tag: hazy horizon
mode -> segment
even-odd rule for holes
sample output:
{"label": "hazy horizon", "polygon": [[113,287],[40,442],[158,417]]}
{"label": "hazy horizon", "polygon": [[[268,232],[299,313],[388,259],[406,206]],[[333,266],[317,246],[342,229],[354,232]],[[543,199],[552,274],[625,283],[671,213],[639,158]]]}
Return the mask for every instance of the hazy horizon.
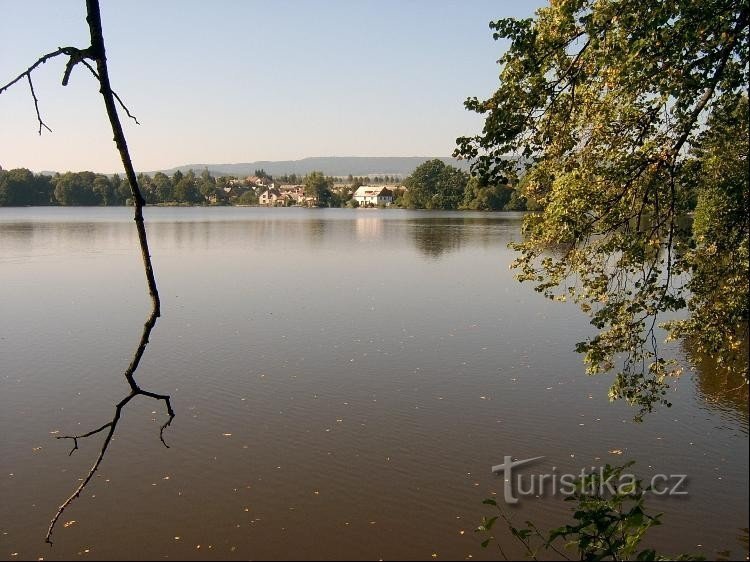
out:
{"label": "hazy horizon", "polygon": [[[498,3],[485,0],[473,3],[471,10],[452,2],[387,2],[265,3],[135,2],[101,5],[112,85],[141,123],[140,127],[121,115],[136,169],[145,170],[168,169],[197,162],[237,163],[299,159],[319,155],[383,157],[452,154],[457,136],[480,132],[482,118],[463,109],[466,97],[488,95],[497,87],[497,60],[507,45],[493,40],[487,23],[500,17],[529,17],[543,3]],[[55,131],[39,136],[33,101],[25,81],[0,95],[0,163],[5,169],[24,167],[37,171],[78,170],[113,173],[121,167],[95,80],[82,68],[76,68],[67,87],[60,86],[65,62],[60,58],[37,68],[32,75],[43,121]],[[0,84],[7,83],[44,54],[66,45],[83,47],[89,43],[84,3],[45,1],[23,4],[0,0]]]}
{"label": "hazy horizon", "polygon": [[[147,170],[136,170],[137,173],[143,173],[152,174],[158,172],[164,172],[170,175],[178,169],[182,171],[189,169],[197,171],[207,168],[211,171],[220,172],[227,175],[237,175],[237,173],[232,173],[231,169],[240,167],[247,168],[249,174],[259,167],[272,175],[299,173],[291,165],[289,171],[282,170],[283,166],[297,164],[297,170],[304,162],[331,160],[381,160],[418,161],[434,159],[438,159],[454,161],[461,168],[468,167],[468,162],[463,163],[450,156],[443,155],[373,156],[331,155],[333,156],[309,156],[292,160],[260,160],[237,162],[200,162],[184,163],[173,166],[162,166]],[[410,173],[411,169],[388,170],[384,166],[382,170],[370,171],[354,169],[339,173],[323,171],[328,175],[339,176],[351,174],[360,176],[376,174],[399,174]],[[88,171],[104,175],[123,174],[123,169],[111,170],[76,170],[67,168],[63,169],[40,169],[26,168],[36,174],[47,174]],[[20,167],[18,166],[5,166],[0,160],[0,169],[8,170]],[[318,170],[320,166],[308,167],[309,171]],[[263,168],[264,164],[268,169]]]}

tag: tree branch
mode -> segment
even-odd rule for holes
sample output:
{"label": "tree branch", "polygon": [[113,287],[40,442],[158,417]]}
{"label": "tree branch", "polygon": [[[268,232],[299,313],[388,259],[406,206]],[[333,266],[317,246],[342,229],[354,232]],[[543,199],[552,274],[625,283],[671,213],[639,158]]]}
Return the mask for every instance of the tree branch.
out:
{"label": "tree branch", "polygon": [[50,133],[52,131],[43,121],[40,114],[38,102],[39,101],[35,93],[32,79],[30,73],[26,75],[34,103],[37,117],[39,125],[39,135],[41,136],[43,127],[47,129]]}
{"label": "tree branch", "polygon": [[[160,314],[160,299],[153,271],[142,211],[145,201],[140,190],[117,110],[118,103],[130,118],[139,123],[111,87],[107,65],[99,4],[98,0],[86,0],[87,15],[91,44],[85,49],[62,47],[41,57],[18,76],[0,88],[0,95],[26,76],[35,105],[40,135],[43,128],[52,131],[42,120],[31,76],[34,70],[49,60],[62,55],[69,57],[63,76],[62,85],[67,86],[74,66],[82,62],[99,82],[101,93],[112,129],[115,143],[121,158],[132,193],[134,204],[134,215],[152,308],[143,330],[139,344],[125,374],[130,390],[129,394],[115,405],[114,418],[98,428],[80,435],[61,436],[57,439],[69,439],[74,442],[69,456],[78,449],[78,441],[108,430],[98,456],[85,477],[70,496],[62,503],[51,520],[45,540],[51,544],[51,537],[57,522],[68,507],[82,493],[93,477],[103,460],[119,422],[122,410],[134,397],[141,395],[165,402],[168,418],[160,429],[160,441],[167,447],[163,434],[175,416],[169,396],[141,389],[135,379],[135,373],[149,340],[149,336]],[[90,64],[88,60],[95,61],[96,69]]]}
{"label": "tree branch", "polygon": [[[126,113],[136,124],[141,125],[137,118],[133,115],[116,92],[112,90],[113,95],[122,108]],[[99,76],[95,69],[85,60],[79,61],[86,66],[98,82],[100,80]]]}
{"label": "tree branch", "polygon": [[121,417],[122,410],[134,397],[141,395],[165,402],[168,419],[160,428],[159,438],[164,446],[169,448],[163,437],[164,430],[170,426],[175,416],[169,395],[159,394],[142,389],[134,379],[134,375],[149,339],[150,334],[155,324],[157,316],[156,310],[152,309],[141,336],[133,358],[125,373],[125,377],[131,390],[128,395],[115,405],[115,411],[112,420],[95,429],[79,435],[57,436],[56,439],[73,439],[74,445],[70,452],[69,456],[78,449],[78,441],[97,434],[107,429],[107,433],[97,458],[89,470],[86,476],[67,499],[60,506],[50,522],[46,536],[45,542],[52,544],[52,535],[56,525],[61,516],[74,500],[79,497],[91,480],[104,459]]}

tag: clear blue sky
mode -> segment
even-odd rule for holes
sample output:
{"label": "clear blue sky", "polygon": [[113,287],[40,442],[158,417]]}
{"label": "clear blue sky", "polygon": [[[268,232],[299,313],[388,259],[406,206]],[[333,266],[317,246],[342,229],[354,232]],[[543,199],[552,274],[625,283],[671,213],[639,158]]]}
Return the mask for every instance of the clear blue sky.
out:
{"label": "clear blue sky", "polygon": [[[493,41],[487,22],[503,17],[527,17],[547,2],[398,0],[294,1],[102,0],[102,17],[113,86],[143,124],[125,126],[136,169],[146,171],[183,164],[295,159],[311,156],[426,156],[451,154],[457,136],[478,132],[482,119],[464,110],[462,103],[467,96],[486,96],[497,86],[497,60],[507,45]],[[0,165],[7,169],[119,171],[120,164],[94,80],[83,67],[76,67],[69,87],[60,86],[64,60],[44,64],[33,76],[45,122],[55,131],[39,137],[32,99],[25,81],[0,97]],[[44,53],[65,45],[88,46],[84,0],[55,0],[24,2],[0,0],[0,80],[4,85]]]}

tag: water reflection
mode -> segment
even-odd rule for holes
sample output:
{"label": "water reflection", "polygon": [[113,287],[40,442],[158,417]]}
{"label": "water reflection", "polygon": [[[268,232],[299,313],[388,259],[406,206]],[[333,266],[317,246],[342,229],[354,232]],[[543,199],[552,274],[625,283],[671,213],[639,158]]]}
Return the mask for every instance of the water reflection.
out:
{"label": "water reflection", "polygon": [[[468,246],[487,247],[492,244],[505,247],[509,233],[517,231],[520,216],[485,216],[469,214],[447,213],[427,216],[423,214],[394,211],[360,210],[339,213],[322,210],[266,209],[263,215],[252,209],[242,209],[243,215],[235,215],[230,208],[225,218],[212,220],[197,218],[187,221],[152,220],[150,229],[155,239],[177,250],[214,250],[241,240],[249,247],[275,249],[301,244],[313,249],[334,239],[337,245],[354,246],[363,244],[371,250],[403,245],[405,240],[410,242],[422,256],[430,260],[437,260]],[[96,247],[117,245],[127,252],[136,241],[131,224],[120,220],[81,222],[62,221],[51,224],[37,220],[9,223],[0,221],[3,236],[0,240],[0,251],[7,258],[23,247],[20,257],[46,249],[54,254],[64,239],[66,251],[93,252]],[[166,213],[170,209],[157,209],[150,211]]]}
{"label": "water reflection", "polygon": [[747,342],[744,343],[744,348],[738,356],[738,361],[744,362],[740,369],[736,369],[732,372],[720,366],[713,360],[704,355],[692,352],[689,345],[684,344],[683,349],[690,362],[695,367],[697,397],[707,408],[718,412],[741,423],[745,433],[747,433],[749,420],[748,401],[750,397],[747,379],[741,373],[747,373],[748,367],[748,355]]}
{"label": "water reflection", "polygon": [[315,218],[305,222],[307,238],[312,246],[319,246],[322,242],[324,238],[328,224],[328,222],[319,218]]}
{"label": "water reflection", "polygon": [[[506,245],[520,236],[518,215],[377,210],[160,208],[147,211],[167,314],[145,356],[152,320],[141,330],[142,288],[131,281],[141,270],[128,209],[26,210],[0,211],[0,253],[4,258],[0,346],[0,420],[6,440],[0,456],[0,509],[4,543],[24,559],[75,556],[85,545],[101,559],[119,559],[125,551],[141,557],[263,559],[319,557],[333,559],[407,558],[483,558],[469,526],[481,517],[481,501],[503,485],[487,469],[507,452],[524,458],[543,454],[577,472],[584,463],[621,462],[612,450],[666,473],[690,473],[692,510],[675,501],[661,506],[669,521],[654,546],[666,551],[694,550],[683,545],[686,535],[713,551],[734,543],[747,514],[747,439],[736,420],[696,402],[693,382],[677,387],[674,408],[638,427],[628,423],[632,412],[606,401],[607,379],[587,379],[571,346],[591,331],[587,319],[570,305],[553,305],[516,282],[506,265],[514,256]],[[136,325],[141,339],[135,355],[139,378],[158,376],[159,388],[179,400],[180,422],[164,433],[168,443],[190,442],[161,454],[156,428],[171,418],[165,400],[132,400],[134,387],[99,373],[131,360],[130,333]],[[102,428],[89,439],[78,439],[77,456],[88,455],[72,479],[59,464],[70,448],[33,450],[59,422],[58,407],[75,408],[76,390],[86,388],[78,403],[87,417],[76,433]],[[54,553],[37,549],[55,509],[48,502],[86,476],[118,416],[118,404],[128,425],[118,424],[115,442],[82,496],[57,524]],[[524,504],[524,516],[547,528],[561,524],[568,506],[536,498]],[[81,227],[59,215],[76,212]]]}
{"label": "water reflection", "polygon": [[425,256],[435,259],[439,258],[448,252],[459,250],[466,241],[467,233],[464,229],[464,221],[459,219],[450,220],[440,219],[421,219],[413,222],[413,240],[416,248]]}
{"label": "water reflection", "polygon": [[357,217],[354,222],[355,226],[355,231],[357,240],[363,241],[378,240],[383,239],[384,233],[384,220],[380,217],[365,216],[361,217]]}

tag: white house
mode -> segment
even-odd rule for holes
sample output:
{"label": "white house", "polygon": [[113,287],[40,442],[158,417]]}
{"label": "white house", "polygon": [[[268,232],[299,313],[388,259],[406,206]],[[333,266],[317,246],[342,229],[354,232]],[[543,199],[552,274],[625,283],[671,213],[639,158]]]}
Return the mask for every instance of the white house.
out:
{"label": "white house", "polygon": [[262,205],[272,206],[283,205],[284,201],[284,197],[277,188],[273,188],[268,190],[261,194],[259,198],[259,203]]}
{"label": "white house", "polygon": [[381,186],[362,186],[358,188],[353,197],[360,205],[366,206],[370,205],[374,206],[389,205],[393,202],[393,195],[391,191],[385,187]]}

